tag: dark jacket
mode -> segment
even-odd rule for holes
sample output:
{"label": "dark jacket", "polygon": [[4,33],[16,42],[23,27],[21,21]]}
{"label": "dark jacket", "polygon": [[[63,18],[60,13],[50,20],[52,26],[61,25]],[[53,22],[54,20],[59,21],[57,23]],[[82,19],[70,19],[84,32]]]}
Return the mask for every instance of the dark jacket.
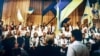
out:
{"label": "dark jacket", "polygon": [[58,47],[50,46],[52,45],[48,45],[44,47],[38,47],[36,50],[36,55],[39,56],[60,56],[60,49]]}

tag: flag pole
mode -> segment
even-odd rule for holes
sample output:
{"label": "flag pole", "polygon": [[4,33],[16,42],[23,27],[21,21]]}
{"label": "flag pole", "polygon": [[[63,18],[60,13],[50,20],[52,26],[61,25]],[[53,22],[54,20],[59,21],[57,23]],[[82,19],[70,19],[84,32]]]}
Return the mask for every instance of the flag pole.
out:
{"label": "flag pole", "polygon": [[60,15],[59,14],[59,8],[57,4],[57,13],[56,18],[57,16],[56,20],[57,22],[55,34],[56,32],[57,36],[60,31],[59,26],[60,23],[59,18]]}

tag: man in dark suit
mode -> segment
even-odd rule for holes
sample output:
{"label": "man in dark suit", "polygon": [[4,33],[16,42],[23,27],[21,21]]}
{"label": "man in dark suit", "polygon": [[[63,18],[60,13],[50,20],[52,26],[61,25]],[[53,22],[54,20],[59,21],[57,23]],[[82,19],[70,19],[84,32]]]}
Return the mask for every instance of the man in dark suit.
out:
{"label": "man in dark suit", "polygon": [[49,35],[45,37],[47,37],[46,41],[47,43],[47,45],[46,46],[38,48],[37,48],[36,52],[37,50],[37,56],[60,56],[60,49],[59,48],[54,46],[54,36],[53,35]]}
{"label": "man in dark suit", "polygon": [[14,38],[11,34],[10,31],[6,38],[2,41],[2,43],[4,47],[5,53],[4,51],[4,56],[12,56],[12,50],[14,47]]}
{"label": "man in dark suit", "polygon": [[23,37],[24,39],[24,49],[28,54],[29,56],[30,50],[30,42],[29,44],[30,37],[30,33],[28,32],[25,33],[27,34]]}
{"label": "man in dark suit", "polygon": [[99,52],[100,48],[100,40],[96,40],[96,43],[94,44],[92,44],[90,55],[95,56],[97,56],[98,53],[100,56],[100,50]]}

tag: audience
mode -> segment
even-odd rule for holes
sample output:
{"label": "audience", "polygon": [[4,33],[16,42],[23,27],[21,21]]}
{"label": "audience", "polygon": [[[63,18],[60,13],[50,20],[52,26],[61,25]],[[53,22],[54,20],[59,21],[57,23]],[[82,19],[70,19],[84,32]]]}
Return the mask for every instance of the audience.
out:
{"label": "audience", "polygon": [[[2,27],[3,31],[2,29],[2,35],[0,35],[0,56],[40,56],[40,55],[47,56],[89,56],[89,51],[91,56],[94,55],[100,54],[100,43],[99,45],[100,39],[100,33],[98,29],[100,29],[100,28],[95,25],[92,26],[94,27],[88,28],[86,24],[82,24],[81,28],[78,28],[79,25],[74,27],[74,26],[71,25],[71,23],[64,23],[62,28],[61,28],[59,33],[57,34],[55,34],[55,29],[56,29],[54,25],[53,24],[49,25],[49,26],[44,23],[43,25],[34,25],[30,24],[32,25],[23,26],[22,22],[21,24],[20,22],[19,25],[12,24],[15,22],[12,22],[11,25],[3,25]],[[2,52],[2,55],[1,54]]]}

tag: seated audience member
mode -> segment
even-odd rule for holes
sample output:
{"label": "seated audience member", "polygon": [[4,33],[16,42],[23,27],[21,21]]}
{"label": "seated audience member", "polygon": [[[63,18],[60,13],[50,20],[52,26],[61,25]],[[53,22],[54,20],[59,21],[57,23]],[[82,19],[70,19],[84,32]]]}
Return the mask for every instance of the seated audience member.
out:
{"label": "seated audience member", "polygon": [[24,39],[21,37],[20,36],[20,31],[16,31],[16,33],[15,33],[13,41],[14,41],[14,46],[12,50],[12,52],[13,56],[16,56],[21,55],[21,52],[23,48],[24,43]]}
{"label": "seated audience member", "polygon": [[19,31],[15,34],[14,38],[15,36],[15,45],[17,43],[19,48],[23,48],[24,42],[24,41],[23,37],[20,36],[20,32]]}
{"label": "seated audience member", "polygon": [[39,33],[38,32],[38,30],[37,26],[34,26],[34,28],[32,28],[31,33],[31,37],[33,37],[35,32]]}
{"label": "seated audience member", "polygon": [[58,36],[54,33],[52,32],[53,37],[54,35],[54,44],[57,48],[58,47],[60,39],[59,40],[59,36]]}
{"label": "seated audience member", "polygon": [[65,27],[65,32],[63,32],[65,35],[68,41],[69,41],[69,40],[71,36],[71,32],[69,31],[69,27]]}
{"label": "seated audience member", "polygon": [[47,34],[51,34],[52,32],[51,33],[51,28],[49,28],[48,27]]}
{"label": "seated audience member", "polygon": [[92,56],[100,56],[100,47],[99,49],[94,51],[92,54]]}
{"label": "seated audience member", "polygon": [[59,42],[61,49],[60,48],[61,56],[66,56],[67,50],[68,40],[67,40],[65,35],[63,34],[62,33],[60,40],[60,44]]}
{"label": "seated audience member", "polygon": [[4,26],[2,32],[3,39],[5,39],[7,36],[8,32],[6,26]]}
{"label": "seated audience member", "polygon": [[29,43],[30,41],[30,55],[33,56],[35,55],[35,50],[38,46],[39,44],[39,40],[38,33],[36,31],[33,35],[33,37],[31,37]]}
{"label": "seated audience member", "polygon": [[65,30],[66,25],[67,27],[66,23],[63,23],[63,27],[62,25],[61,29],[63,33]]}
{"label": "seated audience member", "polygon": [[5,50],[4,55],[5,56],[12,56],[12,50],[14,47],[14,38],[11,33],[10,31],[7,35],[7,36],[2,42],[2,43],[4,47],[4,52]]}
{"label": "seated audience member", "polygon": [[37,47],[39,42],[39,40],[38,33],[36,31],[33,36],[33,37],[30,38],[30,47]]}
{"label": "seated audience member", "polygon": [[18,29],[20,32],[23,26],[22,22],[20,22],[18,26]]}
{"label": "seated audience member", "polygon": [[69,24],[69,30],[70,32],[74,29],[72,29],[72,25],[71,22],[67,23]]}
{"label": "seated audience member", "polygon": [[97,54],[100,56],[100,39],[96,40],[96,43],[94,44],[92,44],[91,50],[90,54],[93,56],[97,56]]}
{"label": "seated audience member", "polygon": [[60,43],[59,43],[61,47],[66,47],[67,45],[68,40],[67,40],[65,35],[63,34],[62,34],[60,39]]}
{"label": "seated audience member", "polygon": [[14,28],[15,25],[13,20],[10,24],[12,31]]}
{"label": "seated audience member", "polygon": [[81,43],[82,37],[82,32],[80,30],[77,29],[73,30],[72,29],[72,33],[71,42],[73,43],[68,46],[67,56],[89,56],[89,51],[87,47]]}
{"label": "seated audience member", "polygon": [[85,33],[82,33],[82,41],[80,41],[84,44],[88,43],[87,39],[85,37]]}
{"label": "seated audience member", "polygon": [[24,37],[24,48],[29,55],[30,45],[29,41],[30,39],[30,33],[28,32],[26,32],[26,35]]}
{"label": "seated audience member", "polygon": [[43,32],[43,34],[41,38],[40,39],[40,44],[41,46],[45,46],[46,44],[46,32]]}
{"label": "seated audience member", "polygon": [[26,27],[22,27],[21,32],[20,30],[20,34],[21,38],[23,35],[24,37],[27,31],[27,28]]}
{"label": "seated audience member", "polygon": [[70,32],[69,27],[65,27],[65,31],[62,33],[64,33],[66,37],[71,37],[71,30]]}
{"label": "seated audience member", "polygon": [[52,21],[50,25],[51,31],[51,32],[55,32],[55,27],[53,22]]}

